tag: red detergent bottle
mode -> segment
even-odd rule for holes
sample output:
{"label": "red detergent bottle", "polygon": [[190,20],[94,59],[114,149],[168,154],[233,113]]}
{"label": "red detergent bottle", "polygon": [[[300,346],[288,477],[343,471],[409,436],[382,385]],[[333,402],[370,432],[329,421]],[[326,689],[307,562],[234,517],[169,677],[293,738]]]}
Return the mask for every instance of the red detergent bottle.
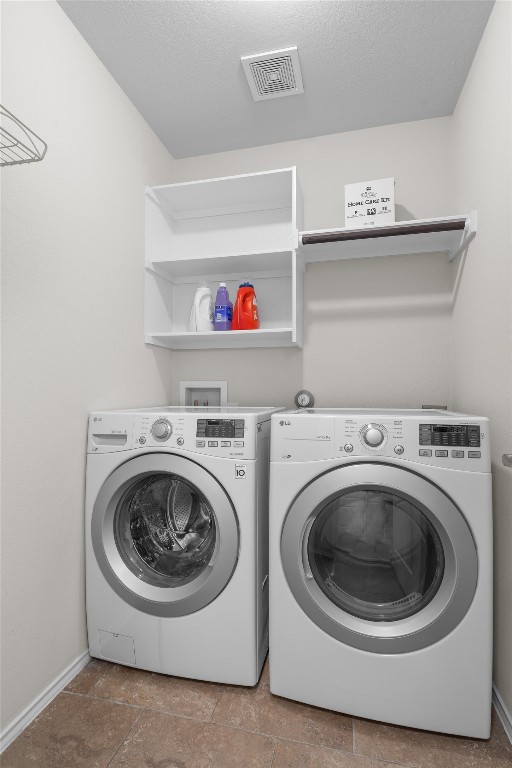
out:
{"label": "red detergent bottle", "polygon": [[260,328],[256,296],[253,285],[248,282],[244,282],[239,287],[236,300],[233,311],[232,324],[232,330],[251,330]]}

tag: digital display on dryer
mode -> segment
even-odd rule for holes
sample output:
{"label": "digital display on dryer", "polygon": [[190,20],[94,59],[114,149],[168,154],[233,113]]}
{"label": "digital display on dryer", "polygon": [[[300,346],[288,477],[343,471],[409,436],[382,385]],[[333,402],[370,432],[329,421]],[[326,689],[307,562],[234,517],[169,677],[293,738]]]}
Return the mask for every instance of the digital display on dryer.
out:
{"label": "digital display on dryer", "polygon": [[466,433],[468,429],[467,425],[432,425],[432,430],[434,433],[438,432],[445,433],[443,432],[456,433]]}
{"label": "digital display on dryer", "polygon": [[419,427],[419,444],[424,445],[466,447],[480,447],[480,427],[476,425],[429,424],[421,424]]}

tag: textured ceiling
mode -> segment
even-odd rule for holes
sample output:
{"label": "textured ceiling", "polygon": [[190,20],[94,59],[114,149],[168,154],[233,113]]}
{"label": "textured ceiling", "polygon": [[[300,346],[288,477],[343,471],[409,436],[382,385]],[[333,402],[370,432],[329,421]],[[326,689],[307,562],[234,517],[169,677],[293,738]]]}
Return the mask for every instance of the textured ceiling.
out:
{"label": "textured ceiling", "polygon": [[[247,0],[62,0],[59,4],[175,158],[192,156],[401,122],[450,115],[455,106],[493,5],[489,0],[281,0],[274,2]],[[305,93],[258,103],[253,102],[239,57],[294,45],[298,46]]]}

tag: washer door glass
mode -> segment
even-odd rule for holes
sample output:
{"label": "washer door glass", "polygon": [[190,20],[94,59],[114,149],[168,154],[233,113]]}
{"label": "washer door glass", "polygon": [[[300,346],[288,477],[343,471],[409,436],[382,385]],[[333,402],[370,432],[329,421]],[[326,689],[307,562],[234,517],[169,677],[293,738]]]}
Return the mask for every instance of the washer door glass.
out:
{"label": "washer door glass", "polygon": [[396,621],[413,615],[424,608],[435,595],[442,581],[444,570],[444,555],[439,535],[424,513],[415,505],[395,492],[368,489],[346,492],[334,498],[319,512],[310,529],[307,550],[311,572],[324,594],[341,609],[357,617],[372,621]]}
{"label": "washer door glass", "polygon": [[237,515],[227,491],[207,469],[191,459],[169,453],[148,453],[128,460],[112,472],[102,485],[95,500],[91,522],[91,539],[96,560],[105,580],[124,602],[145,613],[166,617],[183,616],[196,612],[210,603],[223,591],[234,573],[238,559],[240,540]]}
{"label": "washer door glass", "polygon": [[174,587],[186,584],[197,577],[207,566],[212,558],[218,533],[212,508],[203,493],[194,485],[178,475],[160,473],[145,477],[130,487],[118,503],[114,518],[114,534],[117,547],[125,563],[136,575],[147,583],[165,587]]}

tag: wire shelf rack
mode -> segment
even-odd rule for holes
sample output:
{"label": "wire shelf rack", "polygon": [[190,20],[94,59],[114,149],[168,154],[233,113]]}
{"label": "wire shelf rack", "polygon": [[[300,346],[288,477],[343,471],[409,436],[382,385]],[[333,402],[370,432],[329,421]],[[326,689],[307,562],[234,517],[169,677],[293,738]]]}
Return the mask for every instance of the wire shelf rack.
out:
{"label": "wire shelf rack", "polygon": [[47,150],[47,144],[9,111],[0,104],[0,166],[36,162],[43,159]]}

